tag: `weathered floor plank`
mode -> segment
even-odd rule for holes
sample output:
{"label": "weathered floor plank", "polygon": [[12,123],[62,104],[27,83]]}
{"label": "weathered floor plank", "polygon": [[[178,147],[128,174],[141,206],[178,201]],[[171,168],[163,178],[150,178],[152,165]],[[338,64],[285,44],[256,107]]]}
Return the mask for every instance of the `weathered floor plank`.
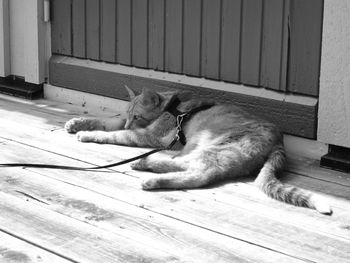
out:
{"label": "weathered floor plank", "polygon": [[[87,172],[40,169],[1,168],[0,179],[0,201],[1,211],[8,211],[0,214],[0,229],[26,240],[30,240],[32,246],[44,248],[72,260],[91,262],[125,261],[125,256],[136,256],[127,260],[149,259],[158,262],[181,261],[216,262],[347,262],[350,257],[350,187],[348,175],[319,168],[315,160],[291,156],[287,171],[282,177],[282,181],[318,192],[329,198],[335,213],[330,217],[320,215],[311,210],[290,206],[267,198],[256,190],[249,180],[241,182],[227,182],[202,189],[183,191],[163,191],[145,192],[140,189],[140,179],[150,174],[131,171],[128,165],[99,172]],[[120,114],[111,112],[93,112],[83,107],[48,101],[28,102],[0,95],[0,162],[43,162],[68,165],[89,166],[93,164],[104,164],[131,157],[146,150],[142,149],[109,145],[85,144],[76,141],[75,136],[65,133],[62,128],[66,120],[75,116],[86,115],[114,116]],[[89,253],[95,245],[96,254]],[[37,235],[34,231],[42,225]],[[120,242],[122,247],[115,248]],[[69,241],[69,245],[61,245]]]}
{"label": "weathered floor plank", "polygon": [[[16,124],[26,124],[21,122],[21,120],[31,123],[29,129],[32,127],[39,128],[48,131],[53,131],[57,130],[59,132],[63,131],[64,124],[68,119],[79,116],[85,116],[89,117],[98,115],[99,116],[108,117],[119,116],[123,113],[117,111],[113,112],[109,109],[101,110],[102,106],[98,111],[85,108],[83,104],[82,107],[68,104],[43,100],[32,102],[0,95],[0,115],[2,118],[2,122],[6,120],[11,122],[2,124],[5,126],[10,126]],[[319,167],[319,161],[304,157],[301,156],[289,155],[289,160],[287,170],[298,174],[344,185],[350,185],[350,176],[341,172],[333,171]],[[27,131],[19,130],[20,127],[12,127],[21,133],[15,134],[14,138],[17,138]],[[127,152],[131,152],[131,154],[142,152],[142,150],[130,148]],[[67,137],[66,132],[63,137],[67,145],[72,142]],[[118,146],[113,146],[108,149],[113,149],[118,148]],[[51,138],[46,133],[45,137]],[[74,137],[74,135],[67,135],[70,137]],[[112,151],[107,154],[114,154]],[[57,137],[56,133],[53,137]],[[118,150],[114,151],[115,152],[119,152]],[[45,145],[50,146],[45,143]]]}
{"label": "weathered floor plank", "polygon": [[287,156],[289,161],[286,169],[294,173],[324,181],[350,187],[350,178],[349,174],[328,169],[320,167],[320,161],[300,156],[291,155]]}
{"label": "weathered floor plank", "polygon": [[[111,145],[83,144],[77,141],[74,135],[69,135],[61,129],[52,131],[40,130],[34,127],[27,127],[21,122],[5,119],[0,123],[0,127],[3,131],[7,131],[7,135],[8,139],[13,139],[20,142],[27,143],[39,148],[58,153],[62,155],[69,156],[78,160],[82,160],[91,164],[104,164],[120,160],[120,152],[123,151],[123,158],[128,158],[145,151],[144,149],[135,148]],[[350,197],[347,180],[348,176],[342,173],[336,172],[336,174],[341,174],[341,176],[335,176],[331,179],[327,180],[325,175],[321,179],[317,177],[304,176],[293,172],[292,174],[286,173],[282,179],[287,182],[312,190],[330,194],[330,195],[345,198]],[[339,199],[335,200],[335,206],[349,207],[350,203]],[[123,172],[128,172],[130,169],[128,164],[114,169]],[[316,167],[318,174],[330,173],[324,169]],[[50,126],[46,128],[50,130]]]}
{"label": "weathered floor plank", "polygon": [[[91,173],[71,171],[67,174],[61,171],[51,170],[43,172],[58,180],[62,180],[97,192],[111,197],[146,209],[194,225],[225,235],[264,247],[268,244],[269,249],[291,256],[296,254],[299,259],[318,261],[325,258],[329,253],[330,246],[338,262],[344,261],[349,255],[347,250],[348,240],[304,229],[300,234],[301,227],[290,224],[281,221],[277,218],[266,217],[254,211],[249,211],[243,206],[234,203],[229,205],[209,199],[205,196],[199,196],[195,197],[184,191],[154,192],[147,192],[139,190],[138,179],[121,174],[118,175],[118,181],[115,180],[115,173],[101,174],[96,175]],[[14,156],[20,161],[25,159],[32,161],[42,158],[49,159],[54,159],[60,163],[73,162],[64,156],[64,161],[59,155],[55,158],[48,156],[47,152],[31,148],[29,155],[20,143],[11,148],[11,142],[8,142],[6,151],[3,156],[10,159]],[[247,202],[247,200],[239,200],[238,203]],[[305,248],[303,244],[311,244]],[[18,150],[24,155],[18,154]],[[237,196],[232,196],[237,199]]]}
{"label": "weathered floor plank", "polygon": [[199,262],[230,262],[234,261],[245,262],[257,261],[262,262],[299,261],[292,258],[237,240],[174,219],[102,195],[55,180],[31,171],[27,171],[15,176],[8,170],[4,175],[7,179],[1,183],[2,192],[34,202],[46,208],[87,223],[116,234],[120,234],[153,246],[170,253],[181,249],[181,258],[192,262],[194,254]]}
{"label": "weathered floor plank", "polygon": [[26,263],[40,263],[44,262],[57,263],[68,263],[72,262],[72,261],[51,253],[47,251],[37,247],[18,238],[10,235],[0,230],[0,238],[1,242],[0,247],[0,262],[5,263],[25,262]]}
{"label": "weathered floor plank", "polygon": [[42,247],[47,247],[56,254],[65,256],[75,262],[180,262],[176,256],[165,253],[160,250],[151,247],[122,236],[113,234],[103,230],[44,208],[32,202],[25,202],[19,198],[13,197],[0,191],[0,209],[6,216],[0,217],[0,225],[2,230],[13,235],[25,240],[30,240],[32,243]]}
{"label": "weathered floor plank", "polygon": [[[115,173],[96,173],[73,171],[65,172],[54,170],[41,170],[35,174],[39,175],[41,174],[59,180],[63,181],[67,184],[72,184],[76,187],[82,187],[100,194],[132,205],[140,209],[145,209],[164,216],[175,219],[185,225],[197,225],[202,229],[207,229],[218,235],[215,240],[229,234],[221,230],[221,234],[217,233],[216,224],[213,219],[216,214],[220,214],[224,211],[218,211],[212,210],[212,205],[207,204],[209,200],[200,201],[203,208],[197,208],[199,214],[192,212],[193,204],[197,205],[194,199],[189,200],[188,196],[185,192],[175,193],[170,192],[168,193],[155,193],[142,191],[138,185],[138,179],[123,174]],[[25,149],[29,147],[13,142],[4,142],[7,150],[2,155],[3,158],[11,160],[12,159],[22,160],[26,159],[30,161],[44,158],[49,161],[54,159],[59,163],[66,163],[74,165],[77,162],[64,157],[50,157],[52,154],[33,148]],[[269,253],[273,254],[267,258],[274,260],[268,262],[273,262],[277,259],[283,261],[293,261],[293,256],[288,256],[283,253],[277,251],[273,253],[264,250],[262,254]],[[18,183],[19,179],[8,177],[7,174],[11,173],[11,168],[4,169],[5,175],[5,179],[2,187],[6,189],[11,189],[7,182],[14,183]],[[213,220],[208,226],[199,225],[194,221],[190,221],[193,216],[198,218],[207,217],[209,221]],[[24,195],[25,198],[29,196],[46,203],[45,198],[38,197],[38,192],[32,194]],[[229,243],[237,243],[238,238],[233,235]],[[230,249],[235,253],[241,253],[235,246]],[[28,193],[28,190],[22,189],[18,194]],[[249,251],[255,247],[265,247],[258,243],[253,247],[248,250]],[[181,201],[185,207],[180,207],[182,206],[175,203]],[[64,195],[62,187],[58,195]],[[30,171],[37,171],[37,169],[28,169]],[[224,222],[228,227],[230,222]],[[246,244],[240,244],[239,247],[241,247]],[[183,216],[181,210],[185,211]],[[36,176],[32,176],[34,181]],[[250,253],[246,253],[248,258]],[[218,249],[213,251],[221,251]],[[115,179],[117,175],[117,182]],[[42,191],[44,189],[38,188]],[[242,254],[242,260],[244,259]]]}

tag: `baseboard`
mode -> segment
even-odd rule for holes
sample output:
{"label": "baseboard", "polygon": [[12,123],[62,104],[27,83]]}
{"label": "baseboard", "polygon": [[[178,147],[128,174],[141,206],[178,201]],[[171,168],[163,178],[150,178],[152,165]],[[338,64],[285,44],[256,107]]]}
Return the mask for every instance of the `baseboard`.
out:
{"label": "baseboard", "polygon": [[7,77],[0,77],[0,93],[17,97],[19,97],[32,100],[34,99],[38,99],[43,97],[43,85],[41,84],[34,84],[26,82],[23,78],[13,77],[14,76],[11,76]]}

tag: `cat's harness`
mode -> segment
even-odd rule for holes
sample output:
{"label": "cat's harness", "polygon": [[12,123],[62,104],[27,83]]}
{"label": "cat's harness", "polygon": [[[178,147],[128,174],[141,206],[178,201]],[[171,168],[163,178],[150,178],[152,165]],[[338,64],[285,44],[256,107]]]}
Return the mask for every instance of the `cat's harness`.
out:
{"label": "cat's harness", "polygon": [[177,98],[176,97],[172,104],[168,107],[167,112],[168,112],[173,115],[176,119],[176,132],[174,140],[179,141],[183,145],[187,144],[186,143],[186,138],[183,131],[183,123],[187,120],[193,115],[198,112],[201,111],[205,110],[213,106],[213,104],[212,103],[201,105],[197,107],[195,107],[186,112],[181,112],[177,109],[178,105],[182,102]]}
{"label": "cat's harness", "polygon": [[184,122],[188,119],[194,114],[198,112],[209,108],[213,106],[212,104],[198,106],[186,112],[181,112],[177,110],[177,107],[181,102],[177,97],[173,102],[166,110],[176,118],[176,133],[171,143],[167,147],[163,148],[155,149],[140,155],[131,158],[107,165],[90,167],[85,168],[83,167],[68,166],[60,165],[45,164],[35,163],[6,163],[0,164],[0,167],[25,167],[36,168],[57,169],[70,170],[91,171],[113,167],[125,164],[141,159],[158,152],[166,150],[170,150],[178,141],[185,146],[186,142],[186,138],[183,131],[183,126]]}

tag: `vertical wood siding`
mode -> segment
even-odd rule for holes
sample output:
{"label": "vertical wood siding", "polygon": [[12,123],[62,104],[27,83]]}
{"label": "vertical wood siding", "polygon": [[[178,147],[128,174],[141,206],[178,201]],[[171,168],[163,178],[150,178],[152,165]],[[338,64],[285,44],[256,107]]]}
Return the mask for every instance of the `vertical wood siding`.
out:
{"label": "vertical wood siding", "polygon": [[[85,27],[86,29],[85,20],[85,15],[86,9],[85,0],[74,0],[72,4],[72,55],[76,57],[82,58],[86,58],[86,42]],[[55,18],[54,17],[53,22],[55,22]],[[52,28],[56,28],[53,25]],[[54,7],[54,12],[56,12]]]}
{"label": "vertical wood siding", "polygon": [[183,34],[183,70],[186,74],[194,76],[201,76],[201,27],[202,19],[201,0],[186,0],[184,1]]}
{"label": "vertical wood siding", "polygon": [[[264,27],[262,39],[261,68],[260,77],[261,85],[267,87],[271,87],[276,90],[286,91],[287,87],[286,86],[287,57],[288,53],[288,14],[285,8],[289,6],[289,1],[273,0],[269,0],[265,2],[265,7],[263,13],[263,22]],[[280,36],[278,38],[274,37],[276,35]]]}
{"label": "vertical wood siding", "polygon": [[115,0],[102,0],[101,3],[101,16],[100,20],[101,26],[101,44],[100,59],[104,61],[111,62],[115,62],[116,52],[115,44],[116,42],[116,12],[117,8]]}
{"label": "vertical wood siding", "polygon": [[71,32],[72,27],[71,6],[71,0],[56,0],[52,2],[52,22],[51,26],[52,38],[52,53],[56,53],[64,55],[73,55],[72,48],[72,30]]}
{"label": "vertical wood siding", "polygon": [[52,43],[52,53],[140,67],[213,79],[272,89],[284,92],[290,92],[318,96],[318,86],[323,0],[154,0],[53,0]]}
{"label": "vertical wood siding", "polygon": [[165,35],[165,14],[164,10],[165,6],[165,0],[149,0],[149,14],[148,35],[148,39],[149,43],[148,48],[148,56],[149,62],[148,67],[158,70],[164,70],[164,57]]}
{"label": "vertical wood siding", "polygon": [[288,84],[289,90],[292,92],[300,92],[311,95],[318,95],[319,78],[321,46],[322,25],[323,11],[323,1],[317,0],[291,0],[291,5],[290,10],[292,15],[290,17],[290,62]]}

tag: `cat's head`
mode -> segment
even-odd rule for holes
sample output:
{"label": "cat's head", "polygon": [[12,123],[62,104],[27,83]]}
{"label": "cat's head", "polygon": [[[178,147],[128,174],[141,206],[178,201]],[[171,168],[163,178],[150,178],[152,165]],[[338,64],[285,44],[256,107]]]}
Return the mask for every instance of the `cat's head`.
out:
{"label": "cat's head", "polygon": [[174,92],[156,92],[150,89],[144,88],[140,94],[136,95],[135,92],[126,86],[125,86],[129,94],[130,99],[130,103],[127,112],[127,118],[126,123],[124,128],[129,129],[142,128],[147,126],[160,116],[167,108],[170,103],[172,102],[176,95]]}

